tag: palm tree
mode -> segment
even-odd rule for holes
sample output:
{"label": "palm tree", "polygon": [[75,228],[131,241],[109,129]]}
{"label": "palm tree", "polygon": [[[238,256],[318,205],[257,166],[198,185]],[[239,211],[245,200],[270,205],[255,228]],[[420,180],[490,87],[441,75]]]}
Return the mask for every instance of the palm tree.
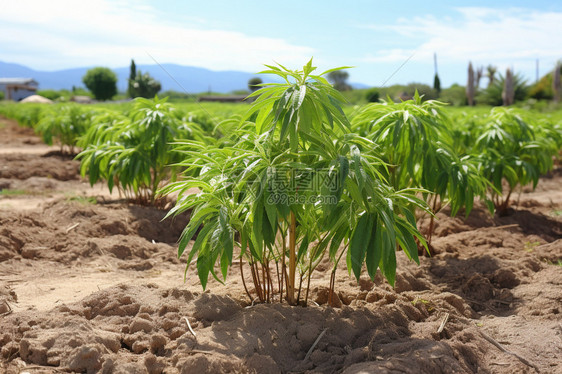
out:
{"label": "palm tree", "polygon": [[496,67],[492,65],[488,65],[486,69],[487,69],[487,73],[486,76],[489,80],[488,85],[488,87],[492,86],[495,80],[495,75],[497,71],[497,69]]}
{"label": "palm tree", "polygon": [[514,103],[515,93],[514,80],[513,75],[510,69],[508,68],[506,72],[506,73],[503,90],[502,93],[502,97],[503,105],[505,106],[509,106],[513,104]]}

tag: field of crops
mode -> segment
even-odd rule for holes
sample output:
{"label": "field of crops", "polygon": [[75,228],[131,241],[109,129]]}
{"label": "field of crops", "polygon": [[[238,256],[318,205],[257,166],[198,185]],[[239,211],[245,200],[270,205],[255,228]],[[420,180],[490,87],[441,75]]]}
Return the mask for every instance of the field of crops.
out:
{"label": "field of crops", "polygon": [[164,99],[139,99],[126,104],[0,104],[0,369],[9,372],[86,372],[213,373],[217,372],[300,373],[421,372],[425,373],[560,372],[562,283],[562,112],[542,113],[506,108],[452,108],[418,97],[402,103],[385,102],[358,107],[345,106],[340,95],[307,65],[298,73],[271,66],[271,73],[290,78],[286,84],[269,85],[256,92],[252,104],[170,104]]}

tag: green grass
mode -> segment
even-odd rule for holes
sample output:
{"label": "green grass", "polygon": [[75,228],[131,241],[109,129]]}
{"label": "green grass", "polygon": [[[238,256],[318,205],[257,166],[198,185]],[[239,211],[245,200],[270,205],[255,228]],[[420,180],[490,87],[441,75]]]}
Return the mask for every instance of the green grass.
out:
{"label": "green grass", "polygon": [[71,202],[76,202],[80,204],[86,205],[90,205],[97,204],[97,200],[95,197],[91,196],[86,196],[72,195],[66,197],[66,201]]}
{"label": "green grass", "polygon": [[562,267],[562,260],[558,259],[557,262],[553,262],[549,260],[546,260],[546,264],[548,265],[552,265]]}
{"label": "green grass", "polygon": [[25,195],[29,194],[29,192],[25,190],[13,189],[2,189],[4,190],[0,190],[0,195],[3,196],[16,196]]}
{"label": "green grass", "polygon": [[536,241],[532,242],[526,241],[524,247],[525,251],[530,252],[532,252],[539,244],[540,246],[540,242]]}
{"label": "green grass", "polygon": [[556,217],[562,216],[562,210],[554,210],[550,212],[550,215]]}

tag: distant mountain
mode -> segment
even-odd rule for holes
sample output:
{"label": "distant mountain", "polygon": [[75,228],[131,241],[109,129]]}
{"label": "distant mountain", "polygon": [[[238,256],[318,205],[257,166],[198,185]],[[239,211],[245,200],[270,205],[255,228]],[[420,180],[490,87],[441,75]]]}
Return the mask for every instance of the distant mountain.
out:
{"label": "distant mountain", "polygon": [[356,83],[350,83],[353,89],[362,89],[371,88],[372,86],[361,83]]}
{"label": "distant mountain", "polygon": [[[170,90],[191,93],[198,93],[210,91],[222,93],[226,93],[236,90],[242,90],[247,89],[249,79],[257,75],[239,71],[214,71],[203,68],[170,64],[162,64],[160,65],[137,65],[137,71],[147,72],[153,77],[161,82],[163,91]],[[50,72],[34,70],[25,66],[13,63],[0,62],[0,78],[20,77],[25,78],[34,78],[39,84],[39,89],[70,89],[74,86],[83,87],[82,78],[90,67],[68,69]],[[118,90],[122,92],[126,91],[129,74],[129,66],[112,69],[118,76]],[[360,83],[350,83],[354,88],[359,89],[369,87]],[[274,77],[261,76],[264,81],[279,81]]]}
{"label": "distant mountain", "polygon": [[[214,71],[202,68],[169,64],[160,65],[137,65],[137,71],[147,72],[162,83],[162,91],[171,90],[192,93],[206,92],[210,90],[214,92],[226,93],[236,90],[247,89],[249,79],[257,75],[239,71]],[[39,84],[39,89],[70,89],[74,86],[83,88],[82,78],[90,67],[75,68],[50,72],[34,70],[23,65],[0,62],[0,76],[5,78],[18,77],[34,78]],[[118,91],[126,91],[129,74],[129,66],[111,69],[118,75]]]}

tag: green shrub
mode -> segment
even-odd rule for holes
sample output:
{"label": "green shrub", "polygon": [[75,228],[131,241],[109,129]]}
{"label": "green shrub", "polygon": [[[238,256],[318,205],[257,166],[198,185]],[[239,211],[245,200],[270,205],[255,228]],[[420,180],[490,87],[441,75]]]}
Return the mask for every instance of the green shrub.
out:
{"label": "green shrub", "polygon": [[[285,297],[292,306],[307,301],[311,274],[326,255],[332,266],[329,299],[331,303],[335,282],[335,274],[339,261],[344,257],[350,272],[358,279],[365,264],[369,275],[373,280],[379,267],[390,284],[394,284],[396,267],[396,248],[402,248],[407,256],[418,262],[416,239],[425,243],[417,229],[412,209],[426,207],[416,196],[417,190],[397,191],[388,185],[379,173],[380,162],[373,142],[350,131],[349,122],[342,109],[345,98],[322,77],[337,68],[315,76],[312,60],[300,70],[292,71],[283,67],[271,66],[264,73],[278,75],[285,83],[268,85],[253,93],[257,98],[243,120],[231,123],[235,144],[227,146],[206,144],[199,141],[185,142],[182,147],[185,160],[180,164],[187,168],[188,178],[167,187],[164,191],[179,193],[177,204],[168,214],[172,215],[192,209],[191,220],[182,234],[178,252],[180,256],[189,248],[188,243],[197,232],[195,241],[187,254],[187,268],[194,259],[201,284],[205,287],[210,274],[222,283],[233,261],[235,246],[240,249],[240,265],[242,280],[245,259],[254,283],[253,289],[246,288],[249,298],[253,291],[262,302],[282,301]],[[197,187],[199,194],[188,192]],[[200,172],[193,178],[193,170]]]}
{"label": "green shrub", "polygon": [[55,140],[59,142],[62,153],[74,154],[77,143],[79,138],[84,135],[89,128],[91,124],[93,113],[91,108],[85,108],[77,104],[64,104],[66,105],[47,108],[42,114],[41,119],[35,128],[36,132],[40,134],[44,142],[51,146]]}
{"label": "green shrub", "polygon": [[378,102],[380,98],[379,88],[372,88],[367,91],[365,96],[368,103],[369,102]]}
{"label": "green shrub", "polygon": [[253,92],[259,89],[262,86],[260,86],[263,82],[261,78],[257,77],[252,77],[248,82],[248,90],[249,88],[250,92]]}
{"label": "green shrub", "polygon": [[148,98],[153,98],[161,89],[161,83],[149,75],[149,73],[143,73],[139,70],[136,75],[135,79],[129,82],[129,96],[133,98],[137,97]]}
{"label": "green shrub", "polygon": [[445,102],[454,106],[463,106],[467,105],[466,91],[465,87],[457,84],[454,84],[448,88],[442,89],[439,96],[439,101]]}
{"label": "green shrub", "polygon": [[85,85],[92,93],[95,99],[103,101],[110,99],[117,94],[117,77],[113,71],[108,68],[100,67],[96,67],[87,71],[82,80]]}
{"label": "green shrub", "polygon": [[179,153],[173,152],[171,142],[175,139],[191,139],[197,137],[202,131],[197,124],[181,122],[174,114],[174,108],[163,99],[151,99],[137,98],[133,109],[126,115],[119,112],[106,111],[95,118],[94,124],[79,143],[84,149],[77,157],[81,162],[81,175],[89,175],[89,180],[92,185],[101,180],[106,181],[110,190],[116,186],[125,197],[143,204],[156,204],[160,202],[157,198],[157,192],[161,183],[168,178],[175,179],[176,173],[174,164],[179,161]]}
{"label": "green shrub", "polygon": [[[499,106],[503,106],[502,94],[505,82],[505,77],[499,73],[499,77],[488,87],[477,94],[476,98],[476,102],[481,105]],[[524,101],[527,97],[528,89],[524,78],[520,73],[513,75],[514,98],[514,102]]]}
{"label": "green shrub", "polygon": [[60,98],[61,97],[61,93],[62,92],[50,89],[49,89],[45,90],[41,90],[37,91],[37,94],[44,97],[54,101]]}
{"label": "green shrub", "polygon": [[[443,206],[449,205],[453,216],[464,206],[467,216],[472,208],[475,197],[486,197],[487,183],[477,171],[475,158],[456,154],[450,122],[443,110],[443,103],[432,101],[423,102],[416,92],[413,100],[397,103],[390,101],[380,104],[368,104],[352,119],[352,130],[363,135],[379,147],[380,157],[389,165],[379,171],[390,181],[395,190],[411,188],[423,188],[427,192],[422,195],[429,204],[435,215]],[[429,230],[429,240],[431,240],[433,221],[432,217]]]}
{"label": "green shrub", "polygon": [[[478,130],[479,135],[475,142],[473,151],[480,159],[480,171],[494,186],[489,190],[496,209],[500,215],[507,211],[512,193],[518,185],[522,186],[532,183],[534,189],[538,182],[540,175],[550,171],[553,165],[553,158],[560,148],[560,129],[553,126],[549,129],[539,126],[536,120],[525,116],[513,109],[497,107],[492,109],[489,116],[482,119]],[[504,182],[507,182],[507,193],[503,194]]]}
{"label": "green shrub", "polygon": [[552,76],[547,75],[543,77],[539,81],[530,87],[529,92],[529,97],[538,100],[552,100],[553,96],[552,83]]}

